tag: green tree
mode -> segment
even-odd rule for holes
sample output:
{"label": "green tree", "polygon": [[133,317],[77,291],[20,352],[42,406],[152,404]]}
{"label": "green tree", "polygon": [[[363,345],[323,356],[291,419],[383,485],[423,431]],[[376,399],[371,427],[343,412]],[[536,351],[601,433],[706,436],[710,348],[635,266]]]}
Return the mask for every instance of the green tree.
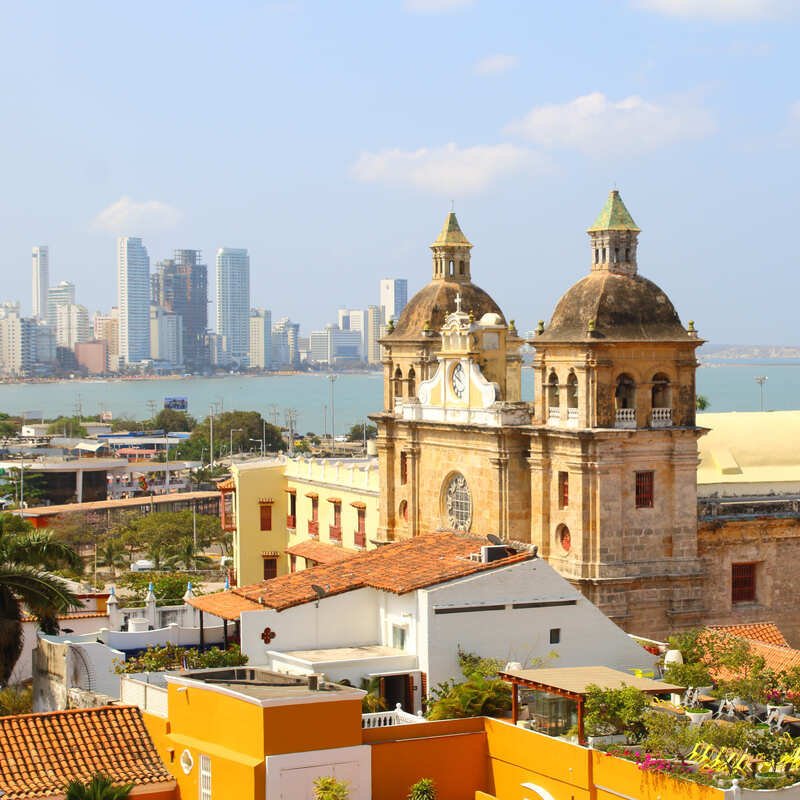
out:
{"label": "green tree", "polygon": [[180,566],[187,570],[192,570],[207,569],[212,566],[213,562],[210,558],[200,553],[191,536],[183,536],[175,545],[174,551],[167,559],[167,564],[171,569]]}
{"label": "green tree", "polygon": [[153,583],[153,589],[158,605],[175,605],[180,603],[186,591],[188,582],[192,579],[192,575],[188,573],[129,572],[122,575],[118,581],[118,586],[124,590],[125,599],[130,600],[139,604],[143,603],[149,589],[149,585]]}
{"label": "green tree", "polygon": [[[2,471],[0,475],[0,496],[5,496],[15,498],[15,505],[18,505],[20,489],[22,488],[24,496],[23,500],[27,507],[39,504],[45,492],[44,478],[41,473],[32,472],[27,469],[23,470],[18,467],[12,467]],[[20,482],[21,476],[25,480],[20,488]]]}
{"label": "green tree", "polygon": [[710,407],[711,404],[709,399],[706,396],[698,394],[696,397],[696,410],[703,411]]}
{"label": "green tree", "polygon": [[111,421],[112,432],[131,431],[140,431],[144,430],[146,426],[144,421],[126,417],[120,417]]}
{"label": "green tree", "polygon": [[431,693],[436,699],[429,705],[427,719],[438,720],[482,716],[498,716],[511,709],[511,690],[509,684],[498,678],[489,678],[475,673],[461,683],[454,682],[442,684]]}
{"label": "green tree", "polygon": [[7,684],[22,650],[23,640],[22,616],[24,606],[36,618],[43,631],[57,633],[56,615],[80,607],[80,602],[62,580],[47,571],[65,567],[77,569],[82,565],[80,559],[73,549],[55,539],[51,531],[38,531],[30,530],[9,532],[0,526],[0,686]]}
{"label": "green tree", "polygon": [[354,424],[350,429],[347,435],[347,440],[351,442],[362,442],[364,439],[364,433],[366,429],[366,439],[374,439],[377,435],[377,427],[363,422]]}
{"label": "green tree", "polygon": [[[263,431],[266,435],[265,450],[269,452],[284,450],[286,446],[279,428],[264,421],[260,413],[253,411],[230,411],[214,416],[214,458],[217,459],[229,450],[232,430],[234,452],[250,449],[251,444],[250,439],[261,439]],[[205,458],[209,459],[210,435],[210,420],[207,418],[195,427],[189,440],[181,444],[177,451],[180,458],[200,459],[201,453],[205,449]]]}
{"label": "green tree", "polygon": [[437,800],[437,793],[433,779],[423,778],[414,784],[410,789],[407,800]]}
{"label": "green tree", "polygon": [[47,433],[57,436],[63,436],[75,438],[84,438],[88,435],[86,429],[82,423],[82,419],[75,417],[60,416],[49,423]]}
{"label": "green tree", "polygon": [[97,560],[98,566],[109,568],[109,575],[113,581],[116,577],[116,569],[128,566],[130,562],[127,556],[125,544],[122,537],[118,535],[107,536],[97,550]]}
{"label": "green tree", "polygon": [[165,408],[158,412],[151,422],[152,428],[163,430],[166,432],[191,432],[197,425],[197,420],[186,412]]}
{"label": "green tree", "polygon": [[348,800],[350,795],[347,783],[338,780],[333,777],[326,776],[316,778],[313,783],[315,800]]}
{"label": "green tree", "polygon": [[85,782],[78,779],[71,781],[66,789],[65,800],[123,800],[129,796],[135,784],[114,785],[114,781],[109,777],[97,772],[90,780]]}
{"label": "green tree", "polygon": [[217,647],[201,652],[195,648],[185,648],[169,643],[163,646],[153,646],[138,655],[116,664],[115,671],[119,674],[168,671],[180,668],[184,666],[188,669],[215,668],[231,666],[241,666],[247,664],[248,657],[242,653],[238,645],[232,645],[226,650]]}
{"label": "green tree", "polygon": [[644,731],[643,718],[650,701],[647,695],[633,687],[625,686],[615,689],[606,689],[596,685],[588,685],[584,705],[585,732],[589,736],[624,734],[631,738],[642,735]]}
{"label": "green tree", "polygon": [[17,420],[6,413],[0,413],[0,438],[12,438],[16,436],[19,430],[19,424]]}

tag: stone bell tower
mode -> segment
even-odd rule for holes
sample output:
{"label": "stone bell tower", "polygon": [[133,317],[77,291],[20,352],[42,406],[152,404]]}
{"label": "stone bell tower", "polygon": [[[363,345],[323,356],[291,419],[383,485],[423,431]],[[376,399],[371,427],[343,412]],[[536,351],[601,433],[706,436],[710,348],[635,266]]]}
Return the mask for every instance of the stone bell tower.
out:
{"label": "stone bell tower", "polygon": [[695,350],[701,343],[691,322],[685,329],[664,291],[638,273],[637,253],[639,230],[618,193],[615,189],[589,231],[591,269],[560,300],[547,328],[541,322],[534,339],[537,391],[535,418],[537,429],[530,439],[531,504],[531,539],[549,561],[606,613],[625,628],[655,635],[696,623],[702,610],[701,574],[697,554],[696,470],[700,430],[695,423]]}

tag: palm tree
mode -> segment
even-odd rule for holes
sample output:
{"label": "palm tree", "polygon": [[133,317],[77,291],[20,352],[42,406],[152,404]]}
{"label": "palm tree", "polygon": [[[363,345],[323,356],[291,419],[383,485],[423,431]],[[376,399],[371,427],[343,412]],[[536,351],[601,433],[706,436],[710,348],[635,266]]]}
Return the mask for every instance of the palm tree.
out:
{"label": "palm tree", "polygon": [[209,568],[213,561],[207,556],[200,554],[199,549],[195,545],[192,537],[183,537],[178,541],[173,554],[167,561],[168,565],[173,568],[182,565],[184,569],[188,570]]}
{"label": "palm tree", "polygon": [[114,786],[113,780],[107,776],[97,772],[89,781],[84,782],[78,779],[71,781],[66,790],[65,800],[122,800],[128,797],[133,788],[133,783],[121,786]]}
{"label": "palm tree", "polygon": [[109,567],[110,579],[114,580],[116,576],[116,568],[125,566],[127,562],[125,546],[120,538],[116,536],[109,536],[98,551],[98,566]]}
{"label": "palm tree", "polygon": [[51,530],[18,530],[17,526],[0,525],[0,686],[6,685],[22,651],[23,641],[23,607],[36,618],[43,632],[58,633],[57,615],[79,607],[80,602],[63,581],[46,570],[68,567],[76,569],[82,566],[80,558],[71,547],[55,539]]}

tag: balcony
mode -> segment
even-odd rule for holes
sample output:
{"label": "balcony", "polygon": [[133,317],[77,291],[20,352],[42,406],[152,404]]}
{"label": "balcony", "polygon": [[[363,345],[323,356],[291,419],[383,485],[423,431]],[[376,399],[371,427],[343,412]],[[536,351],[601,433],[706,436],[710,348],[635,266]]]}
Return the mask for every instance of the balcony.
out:
{"label": "balcony", "polygon": [[657,428],[672,427],[672,408],[653,408],[651,414],[651,419],[650,423],[652,428]]}
{"label": "balcony", "polygon": [[560,407],[556,406],[552,406],[548,408],[548,422],[551,424],[558,424],[560,421]]}
{"label": "balcony", "polygon": [[308,520],[308,535],[318,537],[319,533],[319,522],[315,520]]}
{"label": "balcony", "polygon": [[354,533],[354,546],[365,548],[366,546],[366,536],[365,531],[356,530]]}
{"label": "balcony", "polygon": [[578,409],[576,406],[575,408],[569,407],[567,410],[567,422],[569,426],[573,427],[577,427],[579,416]]}
{"label": "balcony", "polygon": [[636,409],[617,409],[614,427],[619,428],[636,429]]}
{"label": "balcony", "polygon": [[287,515],[286,522],[286,527],[290,529],[296,529],[296,515]]}
{"label": "balcony", "polygon": [[422,715],[417,716],[404,711],[399,702],[394,710],[374,713],[362,714],[362,728],[367,729],[426,722]]}
{"label": "balcony", "polygon": [[341,542],[342,538],[342,531],[341,526],[329,525],[329,537],[331,541]]}

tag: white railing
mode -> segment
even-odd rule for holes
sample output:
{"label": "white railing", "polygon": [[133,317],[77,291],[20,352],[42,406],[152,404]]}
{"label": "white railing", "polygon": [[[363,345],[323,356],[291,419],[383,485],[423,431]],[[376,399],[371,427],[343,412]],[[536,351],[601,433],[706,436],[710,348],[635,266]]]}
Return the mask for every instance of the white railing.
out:
{"label": "white railing", "polygon": [[399,725],[421,723],[426,721],[421,715],[417,716],[404,711],[398,702],[394,710],[382,712],[362,714],[362,728],[366,729],[377,728]]}
{"label": "white railing", "polygon": [[617,428],[636,428],[636,409],[617,409],[616,413],[615,426]]}
{"label": "white railing", "polygon": [[550,406],[548,410],[548,420],[551,422],[560,422],[560,407],[557,406],[555,407]]}
{"label": "white railing", "polygon": [[571,408],[571,407],[567,409],[567,417],[568,421],[573,422],[577,422],[579,417],[579,412],[578,408]]}
{"label": "white railing", "polygon": [[651,427],[655,428],[666,427],[672,427],[672,408],[653,408],[651,414]]}

